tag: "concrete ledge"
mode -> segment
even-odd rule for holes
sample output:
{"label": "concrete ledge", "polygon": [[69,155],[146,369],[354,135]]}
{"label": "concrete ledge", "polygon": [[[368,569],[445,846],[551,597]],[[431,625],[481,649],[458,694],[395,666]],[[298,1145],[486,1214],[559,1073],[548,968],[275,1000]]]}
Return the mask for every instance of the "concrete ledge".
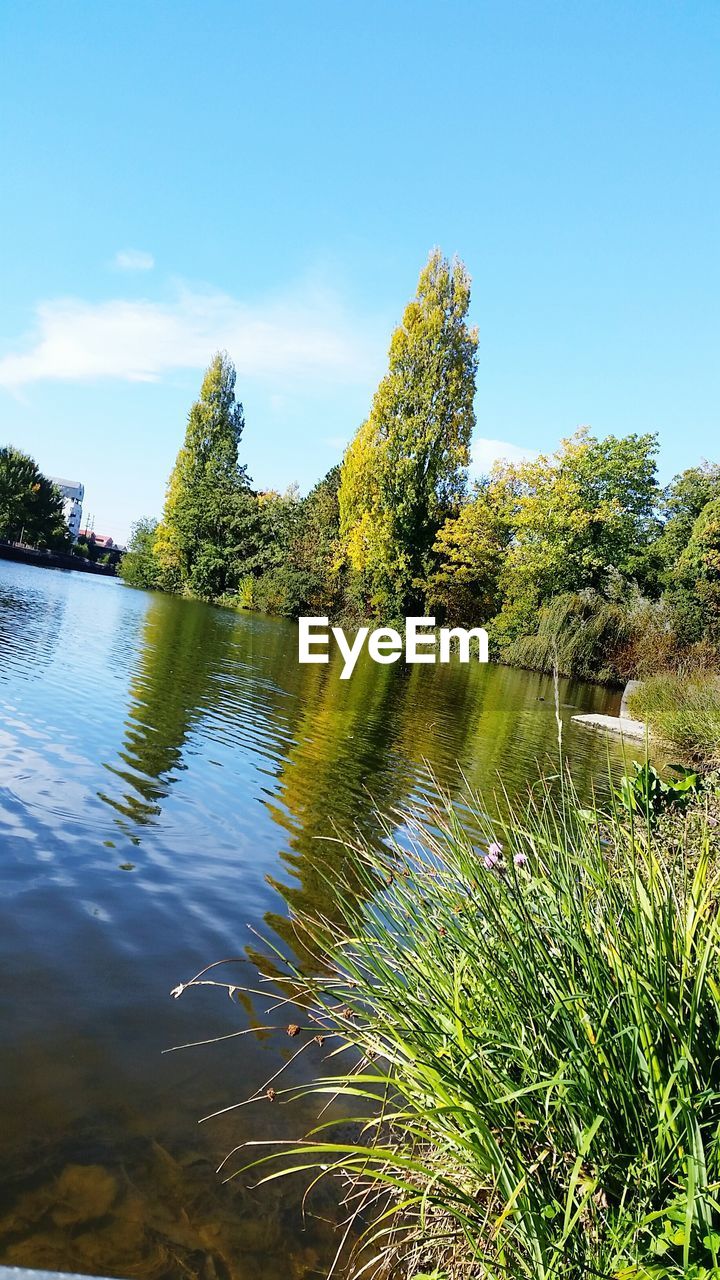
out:
{"label": "concrete ledge", "polygon": [[627,682],[622,698],[619,714],[621,718],[629,718],[629,709],[628,704],[631,697],[636,690],[640,688],[643,682],[640,680],[635,679]]}
{"label": "concrete ledge", "polygon": [[601,714],[585,714],[572,716],[573,722],[582,723],[589,727],[602,729],[634,740],[645,741],[647,733],[647,727],[643,722],[620,716],[615,717]]}

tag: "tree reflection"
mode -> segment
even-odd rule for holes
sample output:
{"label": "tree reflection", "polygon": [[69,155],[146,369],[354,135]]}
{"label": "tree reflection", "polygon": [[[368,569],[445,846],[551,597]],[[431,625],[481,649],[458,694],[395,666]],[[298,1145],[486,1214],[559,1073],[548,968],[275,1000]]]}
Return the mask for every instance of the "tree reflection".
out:
{"label": "tree reflection", "polygon": [[[341,660],[326,666],[299,666],[294,743],[281,766],[275,796],[267,802],[273,818],[288,834],[290,847],[280,853],[284,864],[293,876],[290,884],[268,876],[296,917],[307,913],[338,921],[342,908],[334,889],[338,886],[353,886],[353,856],[341,838],[357,836],[374,843],[382,837],[378,814],[390,815],[408,804],[425,755],[432,770],[432,732],[424,733],[424,721],[431,721],[434,697],[423,703],[424,686],[415,668],[379,666],[364,655],[349,681],[340,681]],[[294,925],[284,916],[268,913],[266,921],[304,965],[311,959]],[[470,694],[461,698],[462,713],[453,719],[455,742],[471,729]]]}
{"label": "tree reflection", "polygon": [[199,718],[218,706],[223,692],[222,670],[232,646],[235,618],[197,602],[178,600],[168,596],[152,595],[142,625],[138,660],[130,686],[131,705],[126,723],[123,744],[117,755],[122,764],[105,764],[105,768],[123,785],[120,797],[99,791],[100,798],[117,812],[123,830],[155,821],[178,772],[186,767],[182,759],[188,737]]}

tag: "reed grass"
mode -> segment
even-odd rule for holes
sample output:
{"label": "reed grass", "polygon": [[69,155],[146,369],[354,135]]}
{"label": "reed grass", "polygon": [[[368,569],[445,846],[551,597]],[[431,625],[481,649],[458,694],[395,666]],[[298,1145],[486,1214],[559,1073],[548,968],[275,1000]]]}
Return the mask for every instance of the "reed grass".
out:
{"label": "reed grass", "polygon": [[[244,1156],[262,1180],[301,1170],[313,1180],[335,1174],[345,1178],[353,1229],[363,1228],[352,1274],[371,1276],[549,1280],[593,1277],[638,1280],[720,1276],[720,955],[719,874],[697,806],[686,839],[663,840],[649,824],[623,812],[583,810],[568,780],[557,797],[550,786],[535,789],[523,805],[502,796],[505,820],[491,824],[478,797],[472,805],[485,838],[473,844],[450,801],[431,813],[407,813],[387,823],[381,852],[357,840],[352,884],[333,886],[346,924],[303,915],[295,925],[319,957],[316,977],[274,963],[267,983],[295,1004],[304,1039],[330,1037],[328,1072],[307,1087],[325,1105],[337,1099],[358,1124],[338,1130],[322,1115],[314,1132],[293,1148],[257,1148]],[[277,1082],[277,1100],[291,1100],[299,1091]]]}
{"label": "reed grass", "polygon": [[645,681],[630,699],[631,714],[646,721],[657,736],[692,759],[714,764],[720,763],[720,675],[715,671],[686,672],[680,671],[657,675]]}

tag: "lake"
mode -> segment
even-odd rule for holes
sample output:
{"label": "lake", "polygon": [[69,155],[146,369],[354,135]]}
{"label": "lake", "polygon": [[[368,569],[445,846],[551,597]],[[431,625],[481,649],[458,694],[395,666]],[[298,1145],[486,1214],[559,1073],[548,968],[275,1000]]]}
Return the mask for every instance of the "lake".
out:
{"label": "lake", "polygon": [[[557,764],[553,683],[545,676],[492,666],[378,666],[364,656],[349,681],[339,681],[341,665],[299,666],[296,624],[132,590],[115,580],[0,562],[0,1072],[3,1102],[0,1132],[0,1263],[134,1278],[224,1280],[297,1280],[324,1275],[336,1248],[331,1188],[326,1188],[301,1220],[302,1184],[282,1182],[254,1189],[252,1175],[224,1182],[215,1170],[229,1150],[244,1140],[302,1136],[315,1115],[265,1100],[199,1125],[202,1117],[240,1101],[270,1078],[295,1047],[284,1032],[263,1031],[264,1007],[230,1000],[219,988],[200,987],[173,1001],[169,991],[213,960],[262,955],[262,938],[292,949],[287,906],[312,906],[326,891],[315,866],[320,850],[330,869],[343,851],[319,841],[337,826],[373,832],[372,811],[431,800],[438,782],[462,800],[465,784],[492,789],[499,776],[512,793]],[[581,792],[607,788],[607,759],[619,767],[619,745],[569,721],[574,711],[617,712],[620,694],[578,682],[560,682],[565,747]],[[250,1035],[166,1054],[171,1047],[249,1028]],[[302,1069],[320,1067],[324,1051],[317,1047]]]}

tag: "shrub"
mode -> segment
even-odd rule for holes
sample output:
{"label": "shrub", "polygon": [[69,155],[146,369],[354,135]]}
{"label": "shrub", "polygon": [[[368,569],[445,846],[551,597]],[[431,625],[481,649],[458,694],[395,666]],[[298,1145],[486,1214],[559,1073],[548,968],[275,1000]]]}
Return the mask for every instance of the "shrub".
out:
{"label": "shrub", "polygon": [[240,580],[236,593],[225,595],[219,598],[218,603],[237,608],[253,610],[269,614],[292,616],[300,613],[303,594],[304,576],[287,566],[281,566],[264,572],[258,575],[246,574]]}
{"label": "shrub", "polygon": [[224,597],[219,603],[232,604],[236,607],[244,609],[253,609],[257,608],[255,596],[255,587],[256,579],[250,574],[245,574],[240,581],[238,587],[237,595],[232,597]]}

